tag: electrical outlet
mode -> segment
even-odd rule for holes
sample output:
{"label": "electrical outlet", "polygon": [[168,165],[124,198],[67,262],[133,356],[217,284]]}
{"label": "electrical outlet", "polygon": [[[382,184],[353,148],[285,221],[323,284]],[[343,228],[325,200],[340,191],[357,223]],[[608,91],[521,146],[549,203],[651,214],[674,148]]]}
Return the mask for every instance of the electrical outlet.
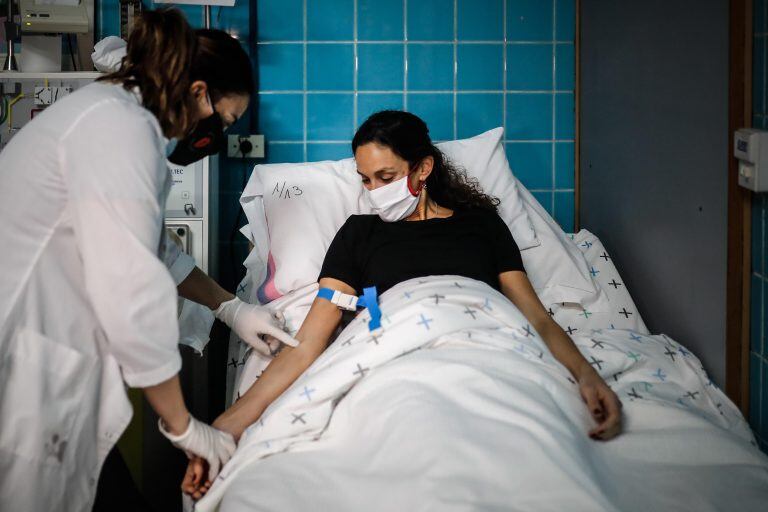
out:
{"label": "electrical outlet", "polygon": [[[264,158],[264,135],[238,135],[234,134],[228,136],[227,156],[231,158]],[[250,142],[250,150],[241,147],[244,142],[246,146]]]}

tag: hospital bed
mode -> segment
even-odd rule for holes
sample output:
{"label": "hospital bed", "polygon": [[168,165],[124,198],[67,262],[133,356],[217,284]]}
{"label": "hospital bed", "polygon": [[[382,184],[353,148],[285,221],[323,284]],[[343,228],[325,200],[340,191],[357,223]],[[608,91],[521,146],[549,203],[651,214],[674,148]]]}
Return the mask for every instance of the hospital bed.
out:
{"label": "hospital bed", "polygon": [[[484,189],[508,202],[519,202],[517,210],[504,206],[500,212],[514,234],[530,226],[533,236],[521,252],[531,281],[545,306],[623,402],[623,434],[605,443],[588,439],[591,419],[568,372],[547,351],[541,339],[512,304],[488,285],[456,276],[435,276],[403,282],[381,295],[382,329],[370,332],[366,310],[359,314],[310,368],[244,434],[237,451],[196,510],[247,511],[441,510],[632,511],[663,510],[764,510],[768,501],[768,457],[761,453],[740,411],[709,378],[699,359],[681,343],[662,334],[649,333],[607,250],[596,236],[585,230],[567,236],[514,176],[498,152],[502,135],[492,131],[443,150],[479,179]],[[349,213],[360,213],[365,207],[355,191],[354,163],[338,162],[257,167],[241,200],[250,224],[243,231],[256,246],[246,262],[249,271],[238,292],[244,299],[264,301],[285,317],[288,330],[297,331],[318,288],[309,279],[329,240]],[[271,359],[231,339],[230,391],[233,399],[252,384]],[[313,215],[313,190],[319,193],[316,201],[340,205],[341,211]],[[300,247],[307,269],[289,258]],[[299,200],[285,199],[285,190],[301,191]],[[485,173],[494,161],[501,162],[499,174]]]}

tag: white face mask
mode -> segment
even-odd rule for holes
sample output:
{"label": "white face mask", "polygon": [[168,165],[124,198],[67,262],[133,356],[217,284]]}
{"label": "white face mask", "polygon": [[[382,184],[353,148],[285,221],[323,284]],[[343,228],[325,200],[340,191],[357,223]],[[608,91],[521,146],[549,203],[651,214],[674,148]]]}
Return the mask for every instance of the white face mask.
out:
{"label": "white face mask", "polygon": [[404,219],[414,212],[418,204],[420,194],[420,190],[415,192],[411,191],[408,175],[398,180],[370,191],[366,190],[367,196],[372,209],[380,218],[386,222],[395,222]]}

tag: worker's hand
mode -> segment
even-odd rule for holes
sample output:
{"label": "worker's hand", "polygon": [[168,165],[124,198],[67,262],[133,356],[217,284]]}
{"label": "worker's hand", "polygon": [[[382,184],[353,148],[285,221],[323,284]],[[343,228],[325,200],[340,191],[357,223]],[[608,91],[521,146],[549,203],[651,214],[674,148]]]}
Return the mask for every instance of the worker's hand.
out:
{"label": "worker's hand", "polygon": [[594,369],[590,366],[584,370],[578,379],[579,391],[597,425],[589,431],[589,435],[592,439],[605,441],[617,436],[621,431],[621,410],[622,404],[617,396]]}
{"label": "worker's hand", "polygon": [[185,432],[179,435],[174,435],[167,431],[162,421],[158,422],[161,433],[172,442],[174,446],[186,452],[188,457],[198,456],[206,460],[209,465],[208,480],[213,481],[218,474],[220,467],[230,460],[236,449],[236,444],[232,435],[201,422],[190,416],[189,424]]}
{"label": "worker's hand", "polygon": [[275,353],[274,347],[270,347],[259,335],[268,335],[273,337],[285,344],[294,347],[298,346],[298,342],[281,329],[278,317],[265,307],[246,303],[236,297],[231,300],[223,303],[214,312],[215,316],[229,326],[240,338],[262,354],[269,356]]}
{"label": "worker's hand", "polygon": [[206,461],[199,457],[195,456],[189,459],[188,465],[181,487],[182,491],[196,501],[202,498],[207,492],[211,485],[211,481],[204,477],[208,472],[208,465]]}

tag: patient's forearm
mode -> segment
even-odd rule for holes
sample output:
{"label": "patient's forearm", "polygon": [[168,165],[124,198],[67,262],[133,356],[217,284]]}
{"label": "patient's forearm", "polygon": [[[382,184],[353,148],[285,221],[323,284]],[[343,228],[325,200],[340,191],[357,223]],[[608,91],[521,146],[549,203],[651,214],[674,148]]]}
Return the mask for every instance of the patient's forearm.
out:
{"label": "patient's forearm", "polygon": [[316,299],[295,338],[301,343],[295,348],[285,346],[252,387],[225,413],[228,421],[237,425],[236,430],[242,431],[249,425],[257,421],[267,407],[290,386],[324,351],[332,334],[340,322],[341,312],[336,306],[323,299]]}
{"label": "patient's forearm", "polygon": [[592,367],[575,345],[571,339],[556,322],[548,318],[538,326],[534,326],[555,358],[566,367],[573,376],[578,379],[584,371],[593,371]]}
{"label": "patient's forearm", "polygon": [[234,295],[225,290],[214,280],[196,266],[189,275],[178,285],[177,289],[180,296],[197,303],[206,306],[212,310],[216,310],[221,304],[234,298]]}

